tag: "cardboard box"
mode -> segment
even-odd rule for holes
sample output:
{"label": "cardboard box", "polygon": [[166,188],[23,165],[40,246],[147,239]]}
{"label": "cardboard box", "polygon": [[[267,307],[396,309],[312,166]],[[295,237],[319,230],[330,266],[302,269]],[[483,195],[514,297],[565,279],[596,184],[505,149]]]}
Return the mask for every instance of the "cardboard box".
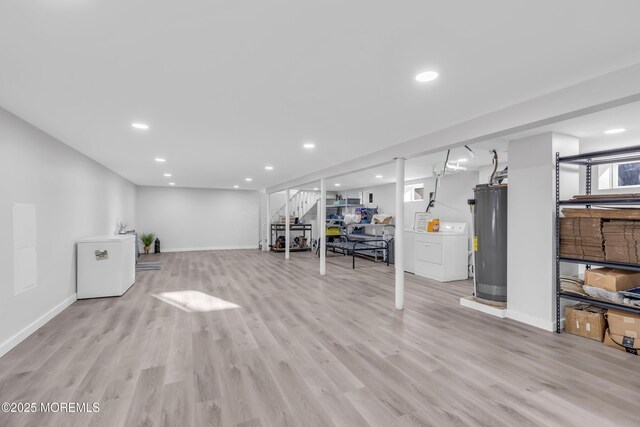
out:
{"label": "cardboard box", "polygon": [[637,254],[637,249],[633,246],[621,246],[623,245],[614,246],[607,243],[605,245],[605,253],[607,261],[625,263],[638,264],[640,260]]}
{"label": "cardboard box", "polygon": [[602,231],[602,220],[599,218],[560,218],[560,252],[563,257],[588,259],[598,261],[604,261],[606,257],[604,249],[604,241]]}
{"label": "cardboard box", "polygon": [[572,334],[599,341],[603,341],[606,328],[606,321],[604,315],[606,310],[583,303],[565,307],[565,331]]}
{"label": "cardboard box", "polygon": [[605,333],[604,344],[609,347],[617,349],[631,354],[638,355],[638,351],[640,350],[640,340],[620,335],[611,334],[608,329]]}
{"label": "cardboard box", "polygon": [[599,268],[586,270],[584,277],[585,285],[597,287],[612,292],[618,292],[640,286],[640,272],[636,271],[606,268]]}
{"label": "cardboard box", "polygon": [[636,339],[640,338],[640,315],[620,310],[610,309],[607,314],[607,318],[609,325],[608,327],[611,334],[629,337]]}

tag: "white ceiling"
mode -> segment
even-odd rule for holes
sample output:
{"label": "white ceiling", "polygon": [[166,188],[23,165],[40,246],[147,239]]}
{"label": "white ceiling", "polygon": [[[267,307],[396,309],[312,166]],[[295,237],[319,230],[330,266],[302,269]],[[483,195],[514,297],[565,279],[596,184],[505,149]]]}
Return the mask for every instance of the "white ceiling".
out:
{"label": "white ceiling", "polygon": [[[632,144],[640,145],[640,101],[622,106],[610,109],[534,129],[509,135],[508,140],[519,139],[545,132],[552,131],[574,136],[580,139],[581,145],[590,146],[596,143],[601,143],[601,150]],[[624,133],[609,135],[603,134],[608,129],[627,129]]]}
{"label": "white ceiling", "polygon": [[[332,178],[326,180],[328,191],[341,191],[364,188],[382,184],[395,183],[395,164],[391,162],[373,169],[369,169]],[[508,160],[506,152],[508,141],[504,140],[494,140],[472,145],[476,157],[472,158],[464,147],[451,150],[449,163],[454,165],[459,158],[467,160],[458,164],[466,168],[468,172],[477,171],[479,167],[491,164],[491,150],[495,149],[499,152],[500,163]],[[435,166],[442,170],[446,156],[447,151],[405,160],[405,180],[408,181],[430,177]],[[302,187],[307,190],[320,186],[319,183],[311,183]],[[377,175],[382,175],[382,178],[377,178]],[[336,183],[341,185],[336,188]]]}
{"label": "white ceiling", "polygon": [[[470,145],[476,154],[476,159],[471,157],[465,148],[456,148],[451,151],[451,159],[467,158],[467,162],[459,163],[472,171],[491,164],[491,150],[497,150],[501,164],[508,161],[508,142],[546,132],[556,132],[579,137],[581,152],[604,150],[632,146],[640,146],[640,101],[553,124],[509,135],[504,138],[485,141]],[[368,169],[326,180],[328,190],[345,190],[365,188],[380,184],[395,183],[395,164],[391,163],[372,169]],[[443,165],[446,154],[446,151],[430,155],[409,159],[405,162],[405,177],[406,181],[425,178],[431,176],[434,165]],[[624,133],[608,135],[604,133],[607,129],[626,129]],[[311,183],[303,189],[318,187],[319,183]],[[376,175],[383,175],[383,178],[376,178]],[[337,182],[341,187],[334,187]]]}
{"label": "white ceiling", "polygon": [[[0,1],[0,105],[134,182],[143,185],[167,185],[162,173],[170,171],[177,186],[264,188],[460,122],[635,63],[640,62],[640,28],[636,23],[640,8],[638,1],[564,0],[521,1],[494,0],[459,2],[284,1],[248,2],[141,0],[53,0],[23,1]],[[432,83],[419,85],[414,79],[415,73],[427,69],[438,70],[441,77]],[[147,122],[152,128],[144,133],[130,128],[131,121]],[[317,147],[309,152],[301,147],[305,141],[314,141]],[[152,159],[165,156],[167,163],[159,167]],[[268,163],[276,168],[270,173],[263,169]]]}

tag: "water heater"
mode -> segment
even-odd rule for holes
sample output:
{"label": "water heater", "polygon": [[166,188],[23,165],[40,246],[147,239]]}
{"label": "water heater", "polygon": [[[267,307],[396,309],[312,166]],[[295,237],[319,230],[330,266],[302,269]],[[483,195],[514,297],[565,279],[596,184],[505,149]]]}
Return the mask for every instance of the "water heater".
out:
{"label": "water heater", "polygon": [[476,297],[492,301],[507,302],[507,184],[492,185],[484,184],[475,187],[474,192],[475,199],[471,202],[474,208],[474,239],[475,281]]}

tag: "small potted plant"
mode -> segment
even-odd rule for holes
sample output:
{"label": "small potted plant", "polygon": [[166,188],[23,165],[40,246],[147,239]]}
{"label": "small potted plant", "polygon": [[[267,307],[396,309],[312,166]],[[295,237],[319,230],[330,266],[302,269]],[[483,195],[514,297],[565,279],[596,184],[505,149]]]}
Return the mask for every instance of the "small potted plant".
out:
{"label": "small potted plant", "polygon": [[140,237],[140,241],[142,242],[144,246],[144,251],[146,255],[150,252],[150,248],[151,246],[154,242],[156,238],[156,236],[152,233],[149,233],[145,234],[141,234]]}

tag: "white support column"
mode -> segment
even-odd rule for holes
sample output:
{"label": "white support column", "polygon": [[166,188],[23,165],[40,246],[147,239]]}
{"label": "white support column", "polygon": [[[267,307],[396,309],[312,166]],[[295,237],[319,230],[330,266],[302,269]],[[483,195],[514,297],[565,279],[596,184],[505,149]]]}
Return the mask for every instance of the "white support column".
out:
{"label": "white support column", "polygon": [[266,205],[265,222],[266,226],[265,234],[264,239],[265,237],[265,243],[263,247],[263,251],[269,251],[269,247],[271,236],[271,225],[270,202],[270,195],[267,191],[266,196]]}
{"label": "white support column", "polygon": [[404,202],[405,158],[395,158],[396,172],[396,209],[394,245],[395,284],[395,306],[396,310],[404,310],[404,217]]}
{"label": "white support column", "polygon": [[[562,156],[579,154],[579,139],[575,137],[551,132],[544,133],[509,142],[508,151],[509,172],[508,181],[508,205],[507,242],[509,250],[507,254],[507,293],[508,317],[515,320],[550,331],[555,330],[556,305],[555,288],[555,153],[559,151]],[[579,192],[580,174],[574,166],[564,165],[561,169],[560,199],[568,199]],[[578,273],[576,266],[568,263],[561,266],[561,274],[573,275]],[[536,225],[532,233],[532,224]],[[522,249],[526,241],[526,250]]]}
{"label": "white support column", "polygon": [[285,259],[289,260],[290,256],[290,205],[289,201],[290,197],[290,189],[286,189],[285,196],[286,200],[285,201],[285,218],[286,216],[285,223]]}
{"label": "white support column", "polygon": [[325,248],[326,240],[326,183],[324,177],[320,182],[320,197],[319,206],[318,225],[320,230],[319,237],[320,269],[320,275],[322,276],[326,275],[326,252]]}

